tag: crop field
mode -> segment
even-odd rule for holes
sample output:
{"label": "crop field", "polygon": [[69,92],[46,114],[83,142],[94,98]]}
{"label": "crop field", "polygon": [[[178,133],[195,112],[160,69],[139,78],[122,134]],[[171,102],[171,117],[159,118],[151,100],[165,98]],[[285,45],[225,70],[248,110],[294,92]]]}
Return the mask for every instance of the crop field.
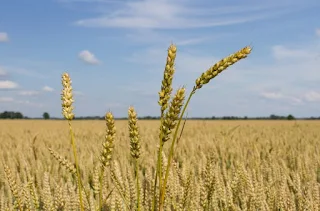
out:
{"label": "crop field", "polygon": [[187,95],[185,86],[173,91],[172,85],[175,69],[174,65],[177,49],[172,43],[168,49],[168,54],[159,95],[160,121],[140,121],[134,107],[128,108],[128,120],[116,121],[111,112],[106,112],[104,121],[75,121],[72,81],[68,73],[62,73],[62,88],[61,97],[62,113],[65,120],[24,120],[0,121],[0,154],[3,167],[0,171],[0,210],[56,210],[107,211],[112,210],[127,211],[190,211],[239,210],[258,211],[320,210],[320,154],[319,150],[320,132],[320,121],[314,121],[189,121],[184,122],[185,112],[193,95],[228,67],[245,58],[251,53],[251,47],[247,46],[219,61],[204,72],[196,79],[192,90]]}
{"label": "crop field", "polygon": [[[185,125],[183,134],[175,146],[175,152],[167,185],[164,210],[320,210],[320,121],[204,121],[188,120]],[[2,165],[0,172],[0,210],[12,210],[14,205],[29,210],[79,210],[79,205],[76,178],[66,163],[62,164],[64,158],[71,163],[75,163],[69,135],[68,122],[60,120],[2,120],[0,124],[0,153]],[[82,121],[72,120],[72,127],[74,132],[83,187],[84,210],[97,210],[99,202],[99,190],[102,190],[103,205],[101,210],[129,210],[134,210],[137,194],[135,183],[134,161],[130,153],[130,145],[128,121],[115,119],[116,134],[114,140],[114,149],[111,167],[105,168],[103,185],[99,186],[99,160],[106,134],[106,121]],[[157,147],[159,143],[159,121],[138,121],[140,134],[139,183],[141,210],[152,210],[152,199],[157,159]],[[164,144],[163,159],[165,164],[170,144],[170,140]]]}

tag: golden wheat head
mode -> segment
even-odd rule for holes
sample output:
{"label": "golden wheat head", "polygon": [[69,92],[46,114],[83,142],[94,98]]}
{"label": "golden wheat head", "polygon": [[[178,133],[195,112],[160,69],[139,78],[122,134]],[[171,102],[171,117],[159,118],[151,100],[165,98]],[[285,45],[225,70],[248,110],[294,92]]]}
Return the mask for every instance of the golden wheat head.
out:
{"label": "golden wheat head", "polygon": [[74,101],[73,98],[72,90],[73,90],[71,85],[72,83],[72,82],[68,73],[63,73],[62,78],[62,82],[63,88],[61,96],[62,104],[62,113],[66,120],[72,120],[74,117],[73,109],[74,109],[72,105]]}
{"label": "golden wheat head", "polygon": [[164,72],[164,76],[162,82],[161,90],[159,93],[159,100],[158,102],[161,107],[161,115],[167,109],[169,100],[170,100],[170,96],[172,91],[172,83],[174,72],[175,72],[174,65],[177,50],[176,46],[172,44],[168,49],[168,53],[167,60]]}
{"label": "golden wheat head", "polygon": [[140,138],[139,131],[137,123],[137,113],[136,113],[134,108],[130,106],[128,110],[129,128],[130,146],[131,156],[136,159],[139,158],[140,154]]}
{"label": "golden wheat head", "polygon": [[203,85],[208,83],[209,81],[215,77],[224,70],[228,68],[230,66],[242,59],[246,58],[251,51],[251,47],[248,46],[235,53],[230,55],[227,57],[221,60],[211,67],[198,78],[196,80],[196,84],[195,88],[198,89],[200,89]]}
{"label": "golden wheat head", "polygon": [[105,139],[103,143],[103,150],[102,148],[100,159],[102,166],[104,166],[104,167],[109,165],[112,158],[112,154],[114,147],[114,141],[116,133],[116,129],[113,115],[111,112],[107,112],[105,116],[106,126],[106,134]]}

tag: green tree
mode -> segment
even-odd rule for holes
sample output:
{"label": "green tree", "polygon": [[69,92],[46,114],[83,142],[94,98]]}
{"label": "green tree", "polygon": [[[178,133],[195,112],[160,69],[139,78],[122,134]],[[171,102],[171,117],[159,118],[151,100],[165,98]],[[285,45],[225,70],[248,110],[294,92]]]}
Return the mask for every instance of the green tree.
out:
{"label": "green tree", "polygon": [[295,120],[295,117],[293,115],[289,114],[287,117],[287,120]]}
{"label": "green tree", "polygon": [[2,112],[4,113],[0,113],[0,119],[20,119],[24,118],[23,114],[21,112],[7,111]]}
{"label": "green tree", "polygon": [[43,118],[46,119],[50,119],[50,116],[48,112],[44,112],[43,114]]}

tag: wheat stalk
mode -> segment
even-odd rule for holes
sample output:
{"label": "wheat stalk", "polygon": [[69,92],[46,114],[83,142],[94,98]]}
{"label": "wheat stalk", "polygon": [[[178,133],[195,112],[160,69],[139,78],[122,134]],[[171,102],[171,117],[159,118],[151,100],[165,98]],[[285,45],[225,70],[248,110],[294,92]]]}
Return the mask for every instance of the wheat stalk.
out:
{"label": "wheat stalk", "polygon": [[140,150],[141,146],[140,145],[140,138],[139,131],[137,123],[137,114],[134,109],[133,107],[129,107],[128,111],[129,127],[129,131],[130,143],[131,149],[130,147],[131,156],[133,157],[134,161],[135,176],[136,184],[137,195],[136,210],[140,211],[140,194],[139,175],[139,164]]}
{"label": "wheat stalk", "polygon": [[77,172],[77,176],[79,193],[80,205],[81,211],[85,210],[84,209],[83,201],[82,196],[82,184],[79,165],[79,161],[78,160],[76,147],[74,135],[71,124],[71,120],[74,118],[73,107],[72,105],[74,101],[73,98],[72,89],[73,91],[71,83],[73,83],[72,82],[68,73],[64,73],[62,76],[62,82],[63,88],[61,96],[62,104],[62,113],[64,117],[68,120],[70,134],[72,149],[73,147],[73,151],[75,162]]}

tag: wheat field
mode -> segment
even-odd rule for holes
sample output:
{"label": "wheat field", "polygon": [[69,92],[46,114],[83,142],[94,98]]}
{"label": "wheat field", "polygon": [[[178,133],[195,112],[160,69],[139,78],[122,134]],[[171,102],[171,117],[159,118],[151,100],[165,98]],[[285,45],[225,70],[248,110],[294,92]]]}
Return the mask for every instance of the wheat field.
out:
{"label": "wheat field", "polygon": [[[169,178],[165,210],[320,210],[320,205],[320,156],[319,145],[320,135],[319,131],[320,121],[204,121],[187,120],[183,135],[177,144],[171,174]],[[10,168],[12,177],[16,182],[19,195],[29,209],[34,210],[37,203],[44,210],[78,210],[77,193],[75,189],[76,184],[71,174],[50,154],[49,147],[72,162],[72,151],[68,134],[67,122],[56,120],[2,120],[0,124],[0,153],[2,162]],[[94,189],[95,167],[99,161],[99,155],[105,135],[105,121],[73,121],[73,126],[78,148],[78,155],[82,178],[86,189],[90,190],[90,203],[84,203],[87,210],[96,210],[95,204]],[[155,169],[159,129],[159,121],[139,121],[141,141],[140,169],[143,210],[149,210],[151,202],[152,183]],[[133,175],[127,121],[116,120],[117,135],[114,141],[114,158],[116,162],[116,172],[121,181],[128,200],[134,203],[135,192],[132,186]],[[0,171],[1,179],[0,187],[1,201],[0,206],[1,210],[12,210],[13,204],[13,198],[3,167]],[[121,198],[114,190],[106,201],[105,210],[124,210]],[[106,195],[114,188],[110,180],[106,180],[103,189]],[[106,177],[110,179],[110,172],[106,171]],[[166,155],[169,148],[164,147]],[[211,202],[205,207],[207,199]]]}
{"label": "wheat field", "polygon": [[320,121],[183,121],[189,103],[193,95],[223,71],[251,54],[251,47],[247,46],[219,61],[204,72],[196,79],[192,90],[187,94],[185,86],[173,91],[172,84],[175,71],[176,45],[170,44],[159,95],[160,121],[140,121],[134,107],[128,107],[128,119],[124,121],[116,121],[110,111],[105,114],[105,121],[78,121],[74,119],[73,106],[74,101],[71,76],[67,73],[62,73],[61,111],[65,121],[26,120],[0,121],[0,154],[3,166],[0,172],[0,210],[56,210],[107,211],[111,210],[156,211],[176,210],[181,211],[246,210],[320,210],[320,193],[319,132]]}

